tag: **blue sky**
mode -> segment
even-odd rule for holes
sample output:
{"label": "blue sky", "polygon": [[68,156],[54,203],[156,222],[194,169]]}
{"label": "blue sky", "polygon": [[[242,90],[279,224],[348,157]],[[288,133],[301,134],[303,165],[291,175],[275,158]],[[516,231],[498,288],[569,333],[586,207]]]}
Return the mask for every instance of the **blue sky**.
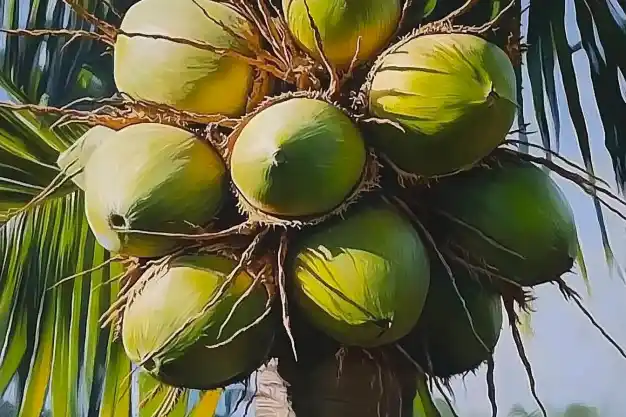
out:
{"label": "blue sky", "polygon": [[[626,398],[623,394],[623,388],[626,384],[626,362],[601,336],[575,307],[566,303],[554,286],[548,286],[537,290],[538,301],[534,304],[537,311],[532,318],[533,336],[526,338],[527,351],[534,367],[538,392],[543,401],[551,406],[560,407],[573,402],[583,402],[599,407],[604,411],[603,417],[620,417],[626,407]],[[610,273],[605,261],[593,206],[590,199],[575,186],[561,179],[555,178],[566,194],[574,210],[592,286],[592,295],[584,300],[596,317],[622,346],[626,346],[626,285]],[[496,371],[497,397],[500,408],[504,411],[519,402],[528,409],[536,408],[528,387],[527,380],[506,327],[496,351]],[[573,55],[581,87],[580,93],[592,142],[592,148],[597,174],[613,184],[613,174],[611,163],[603,144],[604,134],[594,102],[589,76],[588,64],[584,51],[580,50]],[[453,383],[458,408],[464,415],[489,416],[484,370],[477,375]],[[607,211],[606,216],[614,252],[618,262],[626,266],[626,230],[622,221]],[[581,162],[571,122],[563,117],[561,133],[561,154],[575,161]],[[581,278],[571,273],[567,281],[582,293],[586,290]],[[567,114],[566,105],[558,76],[560,114]],[[568,24],[570,44],[575,44],[579,38],[572,25]],[[572,0],[568,0],[566,22],[574,21]],[[526,117],[533,115],[530,99],[526,99]],[[530,137],[538,142],[538,134]],[[537,130],[534,122],[530,130]]]}

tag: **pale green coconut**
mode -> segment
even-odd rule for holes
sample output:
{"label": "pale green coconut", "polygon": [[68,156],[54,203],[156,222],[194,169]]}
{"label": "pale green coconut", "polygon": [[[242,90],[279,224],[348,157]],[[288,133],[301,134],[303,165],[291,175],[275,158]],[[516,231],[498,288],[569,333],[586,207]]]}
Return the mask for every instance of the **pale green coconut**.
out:
{"label": "pale green coconut", "polygon": [[84,189],[84,176],[83,171],[86,163],[93,152],[102,142],[116,132],[116,131],[105,126],[93,126],[65,151],[60,154],[57,160],[57,164],[65,173],[80,189]]}
{"label": "pale green coconut", "polygon": [[215,150],[191,133],[182,129],[162,124],[144,123],[123,128],[104,142],[93,152],[86,165],[84,182],[87,220],[99,243],[109,251],[140,257],[156,257],[167,253],[182,242],[168,237],[129,232],[134,230],[153,232],[182,233],[194,233],[194,226],[204,226],[215,216],[227,194],[227,181],[225,164]]}
{"label": "pale green coconut", "polygon": [[[150,280],[126,309],[123,317],[122,340],[127,356],[135,363],[143,363],[142,367],[157,379],[173,386],[196,389],[213,389],[243,378],[259,366],[269,352],[274,335],[274,323],[271,314],[254,326],[250,326],[265,313],[268,295],[263,285],[259,285],[240,303],[219,338],[219,330],[237,300],[253,283],[252,277],[246,272],[239,273],[222,297],[209,308],[205,308],[216,296],[225,279],[236,266],[236,262],[223,257],[213,255],[184,256],[174,260],[165,273]],[[237,331],[247,326],[251,327],[222,346],[214,346],[232,338]]]}
{"label": "pale green coconut", "polygon": [[372,116],[393,121],[397,125],[373,123],[371,140],[398,168],[410,174],[427,177],[449,174],[469,167],[487,155],[503,141],[511,126],[516,112],[516,82],[513,66],[505,53],[495,45],[471,34],[434,34],[409,38],[392,47],[373,69],[368,90],[368,107]]}
{"label": "pale green coconut", "polygon": [[409,221],[387,204],[379,203],[363,205],[350,212],[344,219],[322,225],[309,236],[304,237],[291,248],[293,259],[290,266],[294,300],[311,323],[336,340],[346,345],[369,347],[379,346],[393,342],[404,336],[412,329],[419,319],[429,286],[429,262],[422,240]]}
{"label": "pale green coconut", "polygon": [[[503,321],[501,296],[490,288],[484,286],[463,267],[458,267],[456,263],[451,265],[453,278],[449,274],[441,263],[432,266],[430,287],[425,306],[417,326],[404,338],[400,341],[401,346],[426,370],[435,376],[444,378],[473,371],[482,363],[490,358],[500,337]],[[461,297],[456,292],[452,279],[454,280]]]}
{"label": "pale green coconut", "polygon": [[[177,109],[199,113],[235,116],[241,115],[245,110],[254,77],[254,69],[244,61],[220,52],[169,40],[119,34],[114,47],[114,77],[118,89],[136,99],[141,99],[171,106]],[[248,43],[238,36],[248,37],[258,43],[258,36],[253,34],[251,24],[229,5],[212,0],[141,0],[130,8],[125,15],[120,29],[127,33],[164,36],[206,44],[224,50],[231,50],[250,55]]]}
{"label": "pale green coconut", "polygon": [[294,218],[300,216],[313,216],[325,214],[340,206],[355,191],[364,173],[367,160],[367,153],[361,133],[351,119],[339,109],[324,101],[310,98],[296,97],[272,104],[252,117],[242,130],[235,142],[230,161],[232,179],[244,203],[261,212],[284,218]]}
{"label": "pale green coconut", "polygon": [[445,229],[445,239],[458,246],[473,259],[495,268],[497,274],[523,285],[530,286],[554,280],[572,268],[577,253],[578,241],[573,212],[561,190],[545,172],[530,163],[514,162],[503,162],[490,168],[478,168],[441,182],[431,190],[429,201],[442,217],[438,220]]}
{"label": "pale green coconut", "polygon": [[[395,32],[400,20],[402,5],[400,0],[306,0],[306,5],[304,0],[282,0],[283,10],[290,32],[304,49],[318,60],[321,56],[315,42],[313,26],[310,21],[311,16],[321,37],[321,43],[325,55],[334,66],[345,69],[349,67],[358,49],[357,62],[365,61],[374,57],[380,50],[386,46]],[[310,17],[306,7],[310,10]]]}

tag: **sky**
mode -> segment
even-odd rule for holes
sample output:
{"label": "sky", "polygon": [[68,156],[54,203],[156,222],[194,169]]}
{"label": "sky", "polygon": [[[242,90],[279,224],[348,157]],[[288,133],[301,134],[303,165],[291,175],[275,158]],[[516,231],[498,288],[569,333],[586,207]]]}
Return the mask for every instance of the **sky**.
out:
{"label": "sky", "polygon": [[[626,361],[609,344],[573,304],[566,303],[554,285],[548,285],[537,289],[536,313],[532,317],[533,336],[525,337],[527,352],[533,366],[538,393],[543,402],[552,407],[563,408],[569,403],[580,402],[599,407],[603,417],[620,417],[626,407],[626,398],[623,394],[623,388],[626,384]],[[569,274],[567,282],[585,296],[585,302],[596,318],[621,346],[626,346],[626,286],[606,265],[593,205],[589,197],[571,183],[554,177],[565,193],[574,211],[591,283],[592,294],[588,296],[580,275]],[[496,361],[495,380],[497,388],[497,400],[503,416],[517,402],[529,410],[537,408],[528,388],[527,379],[505,323],[501,339],[496,349]],[[581,98],[591,139],[593,155],[597,174],[614,185],[612,165],[604,146],[604,133],[594,101],[587,60],[583,49],[573,55],[579,81]],[[486,389],[484,368],[478,375],[454,381],[455,404],[462,416],[491,416]],[[626,225],[612,213],[605,212],[615,258],[620,264],[626,266]],[[574,161],[581,162],[573,128],[568,118],[562,117],[560,154]],[[572,0],[568,0],[565,19],[569,30],[568,37],[572,45],[578,42],[578,35],[575,30]],[[559,90],[559,108],[562,115],[567,114],[566,104],[560,80],[557,76]],[[533,111],[530,98],[525,101],[525,113],[532,124],[529,130],[538,130],[532,118]],[[539,135],[531,135],[531,140],[539,142]]]}

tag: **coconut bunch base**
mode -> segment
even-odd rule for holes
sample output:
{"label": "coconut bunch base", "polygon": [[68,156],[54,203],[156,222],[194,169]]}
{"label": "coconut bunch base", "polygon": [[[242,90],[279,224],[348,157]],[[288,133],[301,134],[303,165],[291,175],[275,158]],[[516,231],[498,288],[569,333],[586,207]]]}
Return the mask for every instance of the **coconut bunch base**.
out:
{"label": "coconut bunch base", "polygon": [[[407,218],[424,242],[434,261],[442,264],[447,273],[444,278],[456,282],[451,268],[464,268],[473,277],[501,297],[516,348],[527,373],[531,392],[544,412],[535,384],[531,363],[526,355],[520,329],[520,315],[532,311],[533,288],[501,273],[469,248],[441,238],[436,220],[425,194],[461,172],[504,166],[511,161],[524,162],[543,167],[578,186],[613,212],[620,213],[615,205],[626,205],[596,178],[585,176],[579,167],[557,155],[542,157],[519,151],[519,141],[504,138],[497,149],[469,166],[448,175],[425,177],[407,172],[374,146],[367,145],[367,157],[361,178],[341,204],[324,214],[292,218],[274,215],[254,207],[232,184],[219,215],[209,223],[195,226],[195,233],[174,233],[155,230],[126,230],[125,233],[175,239],[180,242],[178,248],[165,256],[142,258],[119,254],[109,261],[121,262],[126,268],[124,275],[113,278],[121,281],[118,296],[101,318],[102,327],[110,326],[119,339],[124,322],[124,313],[147,285],[166,271],[172,261],[184,255],[215,254],[234,261],[237,265],[224,280],[223,292],[233,285],[234,277],[244,270],[254,279],[252,287],[263,286],[269,295],[269,305],[281,324],[272,350],[256,373],[258,382],[257,415],[336,417],[338,412],[331,405],[321,413],[311,414],[312,403],[345,400],[340,416],[411,416],[416,401],[437,417],[429,392],[437,389],[450,405],[446,390],[452,377],[438,378],[427,353],[425,362],[420,362],[397,342],[373,348],[343,345],[304,324],[289,294],[293,276],[289,272],[289,261],[295,244],[301,236],[350,216],[351,211],[381,200]],[[63,108],[34,105],[0,104],[16,111],[26,110],[59,116],[57,126],[70,123],[107,127],[117,131],[140,123],[158,123],[184,129],[218,152],[228,166],[238,135],[254,117],[275,104],[299,98],[320,100],[341,110],[355,125],[388,124],[404,131],[396,122],[371,116],[367,109],[367,95],[377,70],[393,48],[424,35],[460,33],[484,36],[517,4],[513,1],[492,20],[478,27],[455,25],[455,20],[470,10],[475,2],[470,1],[443,19],[411,30],[403,26],[410,2],[405,2],[391,48],[384,48],[377,58],[357,63],[358,43],[353,61],[347,69],[339,70],[326,58],[318,29],[315,36],[320,60],[305,51],[291,35],[286,20],[271,2],[259,1],[257,5],[233,0],[226,3],[252,24],[261,41],[243,39],[251,47],[248,55],[235,51],[219,51],[211,45],[170,37],[155,38],[220,53],[247,63],[254,69],[254,81],[243,115],[202,114],[132,97],[123,93],[111,98],[80,101],[91,106],[92,110],[74,110],[71,104]],[[597,322],[582,303],[581,298],[562,278],[563,270],[559,275],[545,277],[540,284],[556,284],[566,300],[574,303],[625,359],[626,353]],[[146,35],[127,33],[99,20],[79,6],[71,3],[78,15],[96,25],[95,34],[75,33],[77,37],[91,37],[113,46],[118,36],[141,37]],[[186,389],[161,383],[146,397],[145,402],[166,391],[163,401],[154,413],[156,417],[167,416],[175,407]],[[57,179],[21,211],[33,207],[64,187],[73,179],[62,169]],[[496,413],[493,350],[486,356],[488,393],[494,417]],[[506,50],[511,61],[517,62],[523,47],[515,37]],[[20,36],[68,35],[61,31],[19,31]],[[223,328],[252,290],[241,293],[224,323]],[[260,324],[257,320],[234,336],[239,337]],[[466,300],[460,294],[453,301],[464,305]],[[372,399],[364,404],[358,399],[364,395]],[[536,145],[524,144],[545,152],[550,152]],[[464,374],[473,373],[478,367],[471,367]],[[73,279],[92,270],[67,278]]]}

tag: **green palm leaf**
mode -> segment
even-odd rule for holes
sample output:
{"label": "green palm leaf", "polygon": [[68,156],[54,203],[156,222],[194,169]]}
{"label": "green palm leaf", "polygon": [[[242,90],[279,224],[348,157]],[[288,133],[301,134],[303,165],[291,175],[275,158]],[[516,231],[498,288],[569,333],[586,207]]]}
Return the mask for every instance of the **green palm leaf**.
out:
{"label": "green palm leaf", "polygon": [[[37,416],[48,406],[54,416],[77,415],[130,416],[135,404],[131,400],[138,386],[138,399],[147,399],[143,415],[148,416],[163,404],[167,396],[161,392],[151,398],[148,394],[159,384],[140,372],[138,385],[130,388],[125,384],[132,368],[119,342],[114,342],[109,329],[101,329],[97,320],[116,295],[118,283],[103,284],[119,273],[120,265],[112,264],[53,288],[62,279],[101,264],[110,257],[95,241],[84,218],[82,197],[70,182],[57,190],[41,205],[12,218],[9,213],[21,208],[48,185],[59,173],[55,160],[86,128],[74,125],[50,130],[55,119],[25,111],[15,112],[0,107],[0,249],[4,255],[0,261],[0,393],[10,386],[17,391],[19,416]],[[527,68],[539,132],[545,148],[559,148],[559,125],[568,117],[574,124],[580,153],[589,171],[593,170],[590,140],[594,140],[584,119],[579,94],[581,82],[573,67],[572,53],[585,53],[589,59],[592,83],[605,132],[605,145],[612,158],[616,179],[623,189],[626,184],[626,103],[620,92],[620,72],[626,75],[626,57],[622,50],[626,40],[626,23],[617,3],[609,0],[574,0],[577,24],[581,35],[580,47],[570,46],[565,33],[565,0],[557,0],[548,7],[537,0],[518,1],[517,15],[529,4]],[[21,37],[0,33],[0,86],[15,102],[61,106],[81,97],[107,98],[115,91],[110,54],[99,42],[58,37]],[[0,0],[2,28],[9,29],[93,29],[61,0]],[[497,15],[510,0],[480,0],[476,8],[462,18],[461,24],[481,24]],[[430,21],[440,18],[466,1],[415,1],[418,20]],[[117,25],[120,19],[106,2],[95,0],[78,0],[79,4],[102,19]],[[567,114],[559,113],[555,76],[562,78],[566,93]],[[215,409],[216,395],[209,393],[202,397],[199,410],[205,415]],[[596,206],[604,243],[608,250],[608,238],[598,200]],[[135,0],[118,0],[111,3],[123,13]],[[184,397],[172,415],[184,415],[188,397]],[[524,79],[519,69],[518,80]],[[548,128],[551,120],[554,133]]]}

